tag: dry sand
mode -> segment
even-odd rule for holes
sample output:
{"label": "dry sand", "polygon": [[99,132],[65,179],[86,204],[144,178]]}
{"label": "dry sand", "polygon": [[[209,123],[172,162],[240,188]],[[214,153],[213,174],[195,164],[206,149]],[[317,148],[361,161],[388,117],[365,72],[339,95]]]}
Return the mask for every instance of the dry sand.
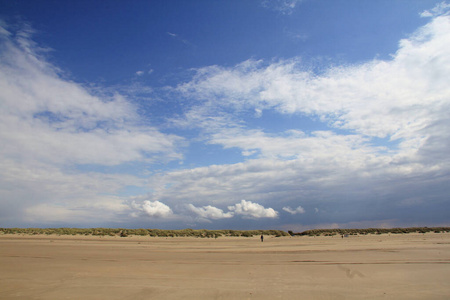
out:
{"label": "dry sand", "polygon": [[328,299],[450,299],[450,234],[427,233],[423,234],[351,236],[343,239],[339,236],[329,237],[267,237],[262,244],[258,238],[239,238],[223,237],[216,239],[184,238],[121,237],[40,236],[0,235],[0,299]]}

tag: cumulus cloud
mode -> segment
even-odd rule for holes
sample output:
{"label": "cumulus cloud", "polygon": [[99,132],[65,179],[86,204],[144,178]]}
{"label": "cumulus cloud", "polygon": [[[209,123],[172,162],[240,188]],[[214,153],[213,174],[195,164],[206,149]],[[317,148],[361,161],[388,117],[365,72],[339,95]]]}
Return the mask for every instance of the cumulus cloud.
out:
{"label": "cumulus cloud", "polygon": [[191,204],[188,205],[189,210],[190,210],[200,217],[206,219],[218,219],[229,218],[233,217],[233,213],[231,212],[224,213],[224,211],[223,210],[213,206],[209,205],[201,207],[197,207]]}
{"label": "cumulus cloud", "polygon": [[296,214],[301,214],[305,213],[305,211],[303,207],[299,206],[297,208],[293,209],[291,207],[287,206],[288,207],[283,207],[283,210],[293,215]]}
{"label": "cumulus cloud", "polygon": [[228,209],[233,212],[237,215],[241,215],[245,218],[277,218],[278,216],[278,212],[271,208],[266,208],[260,204],[251,202],[252,201],[241,200],[241,202],[236,204],[233,206],[229,206]]}
{"label": "cumulus cloud", "polygon": [[144,213],[148,216],[155,218],[165,218],[169,217],[173,215],[173,212],[171,208],[165,204],[161,202],[157,201],[152,201],[146,200],[139,204],[135,202],[132,203],[132,207],[137,210]]}

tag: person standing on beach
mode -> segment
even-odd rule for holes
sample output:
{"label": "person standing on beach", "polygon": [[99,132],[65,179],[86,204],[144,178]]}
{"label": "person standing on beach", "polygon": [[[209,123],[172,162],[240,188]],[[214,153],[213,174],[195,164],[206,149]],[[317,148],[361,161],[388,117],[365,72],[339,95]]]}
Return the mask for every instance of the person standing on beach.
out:
{"label": "person standing on beach", "polygon": [[261,236],[260,239],[261,237],[261,242],[263,242],[264,238],[264,236],[262,234]]}

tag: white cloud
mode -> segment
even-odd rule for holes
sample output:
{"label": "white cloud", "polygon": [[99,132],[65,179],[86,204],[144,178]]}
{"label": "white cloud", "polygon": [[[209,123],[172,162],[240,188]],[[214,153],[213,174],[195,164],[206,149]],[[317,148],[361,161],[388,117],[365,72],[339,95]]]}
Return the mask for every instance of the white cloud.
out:
{"label": "white cloud", "polygon": [[305,213],[305,211],[303,207],[299,206],[297,208],[293,209],[291,207],[287,206],[288,207],[283,207],[283,210],[293,215],[296,214],[301,214]]}
{"label": "white cloud", "polygon": [[172,210],[170,207],[163,203],[158,201],[152,201],[146,200],[139,204],[133,201],[132,206],[133,208],[144,213],[148,216],[156,218],[164,218],[171,217],[173,214]]}
{"label": "white cloud", "polygon": [[[155,71],[152,69],[147,70],[149,71],[140,70],[136,71],[135,74],[136,76],[140,76],[139,77],[144,75],[147,74],[149,75],[153,73]],[[147,87],[141,86],[137,88],[140,89],[144,89],[144,90],[144,91],[140,91],[143,92],[146,90],[145,89]],[[125,86],[128,88],[129,86],[130,85]]]}
{"label": "white cloud", "polygon": [[201,207],[197,207],[191,204],[188,205],[189,210],[190,210],[199,216],[199,217],[207,219],[218,219],[229,218],[233,217],[233,213],[231,212],[224,213],[224,211],[223,210],[213,206],[209,205]]}
{"label": "white cloud", "polygon": [[251,202],[252,201],[241,200],[241,202],[236,204],[232,206],[229,206],[228,209],[232,211],[237,215],[242,215],[243,217],[252,218],[277,218],[278,216],[278,212],[271,208],[266,208],[260,204]]}

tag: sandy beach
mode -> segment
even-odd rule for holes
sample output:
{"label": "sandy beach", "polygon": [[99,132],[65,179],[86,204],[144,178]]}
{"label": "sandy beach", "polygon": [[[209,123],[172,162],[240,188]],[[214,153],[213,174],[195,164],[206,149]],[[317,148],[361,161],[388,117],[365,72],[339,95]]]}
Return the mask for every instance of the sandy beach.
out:
{"label": "sandy beach", "polygon": [[428,233],[396,235],[392,234],[340,237],[266,237],[262,244],[258,237],[248,238],[222,237],[215,239],[198,238],[114,237],[0,235],[0,299],[450,299],[450,233]]}

